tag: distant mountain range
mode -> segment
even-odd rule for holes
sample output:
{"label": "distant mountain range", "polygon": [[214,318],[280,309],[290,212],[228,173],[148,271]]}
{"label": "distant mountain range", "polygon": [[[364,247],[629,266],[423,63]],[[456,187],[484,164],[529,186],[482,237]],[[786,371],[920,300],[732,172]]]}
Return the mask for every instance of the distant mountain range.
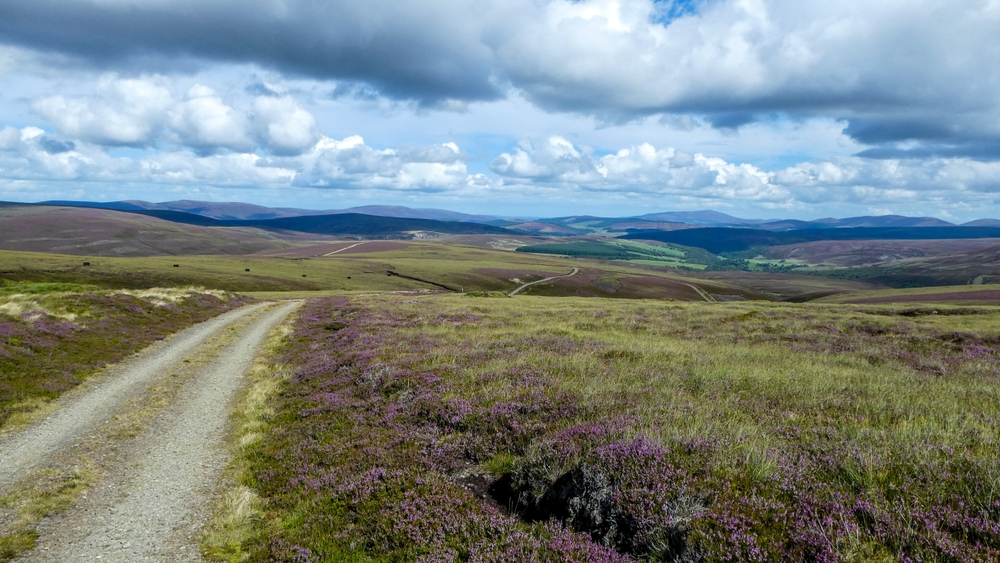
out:
{"label": "distant mountain range", "polygon": [[172,211],[183,212],[221,220],[262,220],[308,216],[344,214],[351,213],[385,217],[483,223],[497,222],[497,217],[467,214],[439,209],[416,209],[400,206],[365,206],[336,210],[315,210],[291,208],[273,208],[238,202],[210,202],[183,200],[157,203],[135,200],[108,202],[68,201],[54,200],[40,203],[51,205],[108,209],[122,211]]}
{"label": "distant mountain range", "polygon": [[284,217],[271,219],[239,220],[222,220],[186,212],[163,210],[134,210],[127,212],[150,216],[178,223],[208,227],[251,227],[265,229],[276,229],[306,233],[326,235],[343,235],[377,237],[396,237],[402,234],[420,231],[448,234],[500,234],[511,233],[507,229],[479,223],[375,216],[353,213]]}
{"label": "distant mountain range", "polygon": [[[510,219],[495,216],[467,214],[447,210],[374,205],[332,210],[313,210],[293,208],[275,208],[237,202],[209,202],[184,200],[156,203],[137,200],[111,202],[63,201],[47,201],[42,204],[106,209],[135,212],[181,212],[223,221],[258,221],[300,217],[354,214],[389,218],[474,223],[506,228],[535,234],[563,236],[620,233],[641,230],[673,231],[684,229],[711,227],[738,227],[769,231],[792,231],[816,229],[865,228],[915,228],[960,226],[934,217],[909,217],[897,215],[867,216],[843,218],[826,218],[808,221],[793,219],[775,219],[769,220],[745,219],[710,210],[649,213],[644,215],[619,217],[571,216],[528,220]],[[1000,227],[1000,219],[979,219],[960,225],[966,227]]]}
{"label": "distant mountain range", "polygon": [[665,212],[646,214],[635,218],[647,221],[681,223],[693,225],[719,226],[726,225],[734,226],[739,225],[756,225],[768,222],[765,220],[761,220],[743,219],[719,212],[708,210],[700,211],[674,212]]}

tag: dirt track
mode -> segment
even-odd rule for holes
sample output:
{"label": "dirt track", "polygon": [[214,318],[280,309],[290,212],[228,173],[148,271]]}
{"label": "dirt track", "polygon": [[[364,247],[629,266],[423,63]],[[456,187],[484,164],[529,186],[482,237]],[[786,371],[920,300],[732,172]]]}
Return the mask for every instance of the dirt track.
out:
{"label": "dirt track", "polygon": [[[199,561],[199,532],[210,512],[213,493],[227,460],[225,434],[230,402],[264,339],[299,304],[289,303],[265,311],[262,304],[241,308],[186,330],[123,363],[97,385],[70,400],[47,419],[0,441],[0,493],[35,467],[55,463],[88,434],[95,434],[120,410],[129,397],[139,396],[155,381],[174,371],[189,369],[192,373],[167,406],[140,436],[122,442],[111,458],[118,460],[103,469],[104,476],[80,499],[77,507],[39,524],[39,544],[19,561]],[[235,330],[220,350],[198,346],[213,338],[222,338],[228,326]]]}
{"label": "dirt track", "polygon": [[537,281],[526,283],[517,288],[508,294],[510,297],[518,294],[532,286],[544,283],[557,279],[571,277],[577,274],[581,270],[578,268],[574,268],[569,274],[565,275],[548,277]]}

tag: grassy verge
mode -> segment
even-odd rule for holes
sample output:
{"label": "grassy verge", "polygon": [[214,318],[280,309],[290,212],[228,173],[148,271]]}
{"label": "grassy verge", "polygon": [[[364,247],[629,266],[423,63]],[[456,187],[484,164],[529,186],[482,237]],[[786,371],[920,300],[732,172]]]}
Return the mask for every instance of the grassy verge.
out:
{"label": "grassy verge", "polygon": [[246,484],[260,494],[271,529],[256,541],[250,560],[313,561],[757,561],[1000,561],[1000,362],[995,331],[1000,309],[953,309],[949,315],[911,316],[904,308],[770,304],[681,304],[593,299],[471,299],[459,296],[367,296],[310,303],[302,312],[284,359],[294,372],[276,401],[270,429],[251,457]]}
{"label": "grassy verge", "polygon": [[252,459],[265,435],[271,431],[271,420],[274,415],[273,400],[292,373],[279,361],[292,331],[294,315],[273,331],[264,345],[260,354],[246,375],[249,382],[237,403],[232,415],[234,423],[231,436],[234,458],[227,470],[231,485],[224,491],[204,532],[201,544],[202,555],[209,561],[245,562],[251,555],[251,549],[267,532],[263,503],[255,490],[247,485],[253,483]]}
{"label": "grassy verge", "polygon": [[247,298],[221,292],[196,289],[155,289],[136,291],[103,291],[85,287],[60,284],[15,284],[6,286],[0,294],[0,426],[29,420],[33,413],[63,393],[73,388],[106,364],[115,362],[176,331],[247,303]]}

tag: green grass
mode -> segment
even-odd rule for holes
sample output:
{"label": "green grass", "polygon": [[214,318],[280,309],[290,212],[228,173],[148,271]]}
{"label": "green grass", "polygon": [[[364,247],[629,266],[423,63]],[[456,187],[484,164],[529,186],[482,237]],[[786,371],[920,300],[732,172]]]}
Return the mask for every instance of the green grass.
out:
{"label": "green grass", "polygon": [[718,258],[703,250],[672,245],[658,245],[622,240],[590,240],[559,243],[539,244],[520,247],[516,251],[528,253],[562,255],[579,258],[622,261],[633,262],[639,264],[690,269],[702,269],[720,262]]}
{"label": "green grass", "polygon": [[[297,296],[374,291],[396,291],[416,289],[438,290],[434,286],[386,274],[387,269],[470,291],[511,291],[519,285],[509,279],[525,272],[538,272],[547,275],[563,275],[576,265],[616,273],[630,272],[626,264],[616,265],[576,261],[550,256],[483,249],[474,247],[436,243],[408,243],[405,248],[379,252],[355,252],[315,258],[202,256],[133,258],[98,258],[0,251],[4,266],[0,273],[0,282],[25,284],[83,284],[109,288],[137,288],[193,285],[210,288],[267,295],[283,294]],[[661,272],[642,274],[674,279],[677,275]],[[5,285],[0,291],[12,291]]]}

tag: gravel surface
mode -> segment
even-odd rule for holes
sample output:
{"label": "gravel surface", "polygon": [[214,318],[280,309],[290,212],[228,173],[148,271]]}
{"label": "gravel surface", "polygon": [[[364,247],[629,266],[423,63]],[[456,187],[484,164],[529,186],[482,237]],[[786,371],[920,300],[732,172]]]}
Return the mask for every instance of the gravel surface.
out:
{"label": "gravel surface", "polygon": [[129,398],[142,393],[171,365],[179,361],[187,354],[232,323],[264,305],[257,304],[242,307],[191,327],[153,345],[124,361],[107,369],[94,386],[86,388],[82,393],[71,393],[59,400],[62,403],[56,411],[41,422],[13,432],[0,440],[0,494],[29,470],[44,462],[50,454],[77,440],[91,429],[106,420]]}
{"label": "gravel surface", "polygon": [[211,513],[214,493],[220,485],[222,471],[229,459],[225,438],[231,401],[243,383],[243,377],[269,332],[297,307],[299,303],[286,303],[262,314],[240,333],[235,342],[222,349],[217,356],[199,369],[170,406],[155,419],[146,432],[131,445],[119,464],[81,498],[76,507],[37,526],[40,536],[35,548],[17,561],[32,562],[52,561],[173,562],[201,561],[199,550],[200,533]]}
{"label": "gravel surface", "polygon": [[574,268],[568,275],[553,276],[532,282],[526,283],[517,288],[508,294],[511,297],[518,294],[532,286],[544,283],[557,279],[575,276],[580,270],[579,268]]}

